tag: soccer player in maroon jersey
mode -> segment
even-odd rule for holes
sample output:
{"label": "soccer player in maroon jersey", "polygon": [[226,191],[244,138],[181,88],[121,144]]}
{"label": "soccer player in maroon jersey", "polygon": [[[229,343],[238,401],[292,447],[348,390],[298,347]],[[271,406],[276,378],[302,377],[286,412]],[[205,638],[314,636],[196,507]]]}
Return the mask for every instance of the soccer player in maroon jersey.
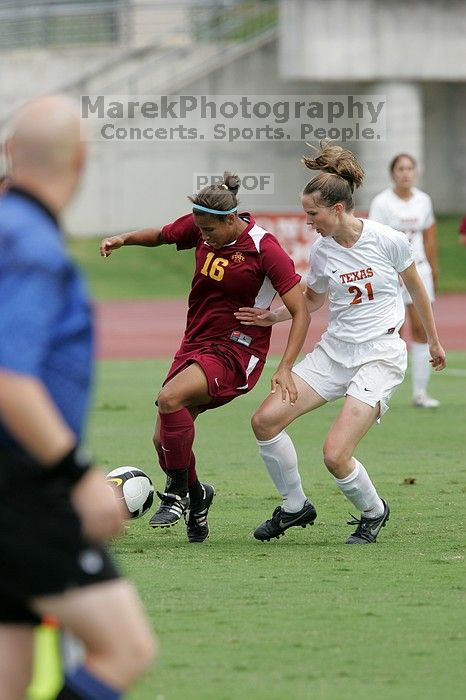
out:
{"label": "soccer player in maroon jersey", "polygon": [[211,484],[202,484],[197,477],[193,448],[195,419],[202,411],[223,405],[251,390],[261,375],[269,348],[271,328],[256,326],[244,333],[234,314],[241,306],[268,308],[277,292],[292,316],[292,322],[285,351],[271,382],[273,391],[281,392],[283,401],[296,402],[297,392],[291,369],[305,339],[309,318],[300,285],[300,277],[295,271],[292,261],[274,236],[257,225],[249,213],[238,214],[239,177],[226,172],[223,184],[206,187],[191,199],[193,211],[160,229],[149,228],[103,239],[100,248],[101,255],[107,257],[113,251],[125,245],[158,246],[164,244],[176,244],[178,249],[195,248],[195,270],[189,300],[185,334],[157,399],[158,413],[153,440],[160,464],[167,477],[165,490],[158,493],[162,503],[149,522],[153,528],[167,527],[176,524],[184,514],[186,518],[188,541],[203,542],[209,534],[207,515],[215,493]]}

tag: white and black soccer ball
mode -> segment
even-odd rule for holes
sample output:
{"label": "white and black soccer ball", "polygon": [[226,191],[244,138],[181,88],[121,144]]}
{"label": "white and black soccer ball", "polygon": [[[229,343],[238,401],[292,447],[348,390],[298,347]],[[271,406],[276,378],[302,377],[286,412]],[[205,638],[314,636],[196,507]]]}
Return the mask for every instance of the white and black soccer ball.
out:
{"label": "white and black soccer ball", "polygon": [[151,508],[154,496],[154,488],[151,479],[146,473],[139,469],[131,466],[122,466],[116,468],[106,475],[106,479],[114,490],[117,498],[124,500],[129,513],[130,518],[138,518]]}

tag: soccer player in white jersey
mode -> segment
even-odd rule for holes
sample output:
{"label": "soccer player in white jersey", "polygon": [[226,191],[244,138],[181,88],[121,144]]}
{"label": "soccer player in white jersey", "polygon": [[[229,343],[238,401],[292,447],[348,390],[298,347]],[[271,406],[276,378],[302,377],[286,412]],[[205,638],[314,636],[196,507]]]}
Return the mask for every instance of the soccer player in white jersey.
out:
{"label": "soccer player in white jersey", "polygon": [[[345,397],[344,403],[326,438],[323,448],[324,462],[342,492],[362,515],[349,523],[357,526],[346,542],[350,544],[372,544],[389,517],[389,504],[380,497],[365,468],[353,455],[358,444],[369,429],[387,410],[390,396],[403,379],[407,362],[406,345],[398,334],[404,319],[404,305],[401,297],[400,276],[410,293],[427,335],[432,364],[437,371],[446,365],[445,353],[439,342],[429,298],[416,268],[406,236],[385,225],[354,217],[353,191],[362,184],[364,172],[351,152],[324,140],[316,159],[304,158],[305,165],[310,169],[322,171],[307,184],[302,195],[302,204],[309,224],[321,235],[311,249],[305,297],[310,313],[320,308],[328,297],[330,314],[328,328],[312,352],[292,368],[298,398],[292,401],[284,389],[272,391],[253,416],[252,424],[266,468],[283,500],[269,519],[257,527],[254,533],[256,539],[264,541],[281,535],[290,527],[311,525],[316,517],[315,507],[306,497],[302,487],[295,448],[285,429],[296,418],[340,397]],[[247,325],[269,325],[291,318],[284,306],[274,311],[242,307],[236,317]]]}
{"label": "soccer player in white jersey", "polygon": [[[370,207],[369,218],[389,226],[406,234],[411,245],[413,257],[420,275],[425,285],[431,303],[434,301],[438,275],[436,237],[436,228],[431,199],[429,195],[413,186],[417,175],[416,162],[412,156],[402,153],[393,158],[389,167],[394,186],[386,189],[375,197]],[[406,306],[411,335],[410,352],[411,358],[413,406],[425,408],[437,408],[440,402],[428,395],[427,388],[431,371],[429,348],[425,331],[419,314],[406,287],[402,287],[403,300]]]}

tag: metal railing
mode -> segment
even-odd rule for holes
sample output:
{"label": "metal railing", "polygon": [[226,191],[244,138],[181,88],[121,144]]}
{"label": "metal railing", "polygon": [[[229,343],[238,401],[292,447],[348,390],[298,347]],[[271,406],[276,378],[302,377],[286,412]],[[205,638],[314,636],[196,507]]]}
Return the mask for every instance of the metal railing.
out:
{"label": "metal railing", "polygon": [[134,47],[150,44],[155,38],[170,33],[179,40],[191,42],[206,41],[213,37],[221,41],[242,41],[253,37],[276,22],[277,16],[277,0],[250,0],[192,1],[157,2],[149,0],[36,0],[35,4],[22,0],[0,2],[0,51],[4,52],[16,49],[88,46],[107,46]]}
{"label": "metal railing", "polygon": [[[77,95],[88,92],[135,93],[141,91],[178,90],[194,79],[198,79],[273,40],[276,36],[278,20],[278,0],[225,0],[221,2],[154,2],[150,0],[103,0],[99,2],[37,0],[35,5],[18,0],[13,3],[0,0],[0,50],[8,48],[2,38],[6,32],[4,20],[21,22],[35,19],[36,34],[16,31],[9,39],[10,51],[14,48],[55,48],[82,45],[82,50],[103,41],[99,23],[105,16],[107,23],[106,35],[111,50],[103,52],[93,66],[82,70],[75,79],[59,83],[38,85],[33,92],[21,94],[18,104],[31,96],[45,93],[51,90]],[[59,36],[50,28],[37,30],[47,20],[79,20],[71,32],[71,25],[62,24]],[[13,102],[0,111],[0,138],[17,105]],[[83,30],[84,19],[88,30]],[[35,42],[26,44],[32,37]]]}
{"label": "metal railing", "polygon": [[88,2],[65,0],[59,2],[40,0],[36,3],[16,2],[0,3],[0,50],[4,52],[15,49],[44,48],[73,45],[110,44],[127,40],[128,22],[130,7],[129,0],[102,0],[98,2]]}
{"label": "metal railing", "polygon": [[249,47],[259,46],[275,37],[277,28],[277,3],[270,0],[228,3],[224,7],[208,5],[189,7],[188,24],[178,25],[160,36],[150,44],[135,48],[128,48],[119,55],[84,74],[78,79],[62,86],[63,91],[78,93],[97,85],[100,92],[115,93],[136,93],[148,86],[147,81],[151,82],[150,88],[154,89],[168,83],[176,90],[178,82],[185,83],[192,76],[198,76],[210,71],[213,59],[219,67],[226,60],[231,60]]}

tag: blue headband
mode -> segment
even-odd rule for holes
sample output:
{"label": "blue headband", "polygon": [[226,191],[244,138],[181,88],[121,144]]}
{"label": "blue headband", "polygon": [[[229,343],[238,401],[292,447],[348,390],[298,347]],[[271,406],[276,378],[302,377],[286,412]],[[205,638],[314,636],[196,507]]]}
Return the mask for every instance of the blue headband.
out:
{"label": "blue headband", "polygon": [[237,206],[229,210],[218,210],[205,207],[197,204],[193,204],[193,209],[199,210],[208,213],[219,215],[227,215],[236,212],[238,208]]}

